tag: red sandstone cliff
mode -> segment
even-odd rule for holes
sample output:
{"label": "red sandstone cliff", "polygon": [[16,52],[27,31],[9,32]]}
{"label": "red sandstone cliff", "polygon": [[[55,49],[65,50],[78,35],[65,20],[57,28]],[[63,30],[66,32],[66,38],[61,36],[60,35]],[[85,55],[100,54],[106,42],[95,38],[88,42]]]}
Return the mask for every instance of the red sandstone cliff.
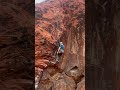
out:
{"label": "red sandstone cliff", "polygon": [[[84,61],[85,55],[84,56],[85,50],[84,51],[85,46],[85,28],[84,24],[85,12],[84,1],[82,0],[48,0],[44,2],[39,4],[36,4],[35,10],[36,14],[36,19],[35,24],[36,22],[35,31],[35,35],[36,33],[35,40],[35,65],[36,75],[38,75],[38,69],[43,70],[43,73],[41,73],[41,77],[39,83],[39,90],[85,90],[85,76],[84,72],[85,66],[85,59]],[[55,65],[51,65],[50,66],[49,61],[55,61],[54,54],[54,53],[57,49],[56,46],[56,42],[60,39],[65,45],[65,52],[59,63]]]}

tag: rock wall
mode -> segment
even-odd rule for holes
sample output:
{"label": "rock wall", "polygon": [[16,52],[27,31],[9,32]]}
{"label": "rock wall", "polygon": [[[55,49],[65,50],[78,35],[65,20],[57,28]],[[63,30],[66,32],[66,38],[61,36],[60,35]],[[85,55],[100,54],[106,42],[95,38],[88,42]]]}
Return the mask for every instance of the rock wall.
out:
{"label": "rock wall", "polygon": [[[80,0],[49,0],[42,3],[36,5],[36,52],[36,76],[38,73],[37,69],[41,68],[41,72],[43,70],[42,76],[39,83],[39,90],[85,90],[85,70],[84,72],[85,66],[85,24],[84,26],[85,12],[84,1]],[[65,45],[65,52],[63,56],[61,58],[59,63],[55,65],[49,65],[48,62],[51,61],[55,61],[54,53],[57,49],[58,48],[57,43],[58,40],[63,41],[63,42]],[[44,42],[45,43],[40,43],[40,41]],[[39,61],[39,66],[38,64]]]}
{"label": "rock wall", "polygon": [[34,19],[31,12],[27,11],[26,8],[31,6],[31,8],[34,8],[34,6],[32,6],[32,1],[28,2],[27,3],[23,0],[23,4],[21,6],[22,1],[12,0],[1,0],[0,3],[0,9],[1,7],[0,14],[0,89],[3,90],[29,90],[33,89],[34,77],[34,55],[33,56],[34,48]]}
{"label": "rock wall", "polygon": [[87,0],[86,3],[86,26],[86,48],[87,52],[86,59],[86,68],[87,72],[86,75],[86,80],[88,80],[86,84],[87,85],[86,89],[89,90],[97,90],[99,87],[99,90],[119,90],[120,88],[120,86],[117,84],[120,83],[120,70],[117,68],[120,66],[119,64],[119,60],[118,60],[120,57],[118,56],[119,50],[119,40],[120,36],[119,29],[119,17],[120,19],[119,12],[119,4],[120,4],[119,0],[99,0],[93,1]]}

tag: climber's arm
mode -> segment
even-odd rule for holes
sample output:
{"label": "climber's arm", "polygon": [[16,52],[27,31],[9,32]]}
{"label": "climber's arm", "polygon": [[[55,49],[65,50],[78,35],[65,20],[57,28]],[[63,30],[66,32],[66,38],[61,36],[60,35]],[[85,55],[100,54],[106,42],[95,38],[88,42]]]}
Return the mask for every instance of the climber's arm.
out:
{"label": "climber's arm", "polygon": [[60,49],[60,48],[59,46],[57,53],[58,55],[58,53]]}

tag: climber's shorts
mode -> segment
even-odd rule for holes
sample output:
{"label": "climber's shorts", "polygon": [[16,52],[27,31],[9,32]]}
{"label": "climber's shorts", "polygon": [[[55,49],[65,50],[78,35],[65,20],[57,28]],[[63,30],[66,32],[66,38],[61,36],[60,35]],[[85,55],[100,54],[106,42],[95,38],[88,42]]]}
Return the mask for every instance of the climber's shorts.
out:
{"label": "climber's shorts", "polygon": [[62,49],[60,49],[60,53],[64,53],[64,50]]}
{"label": "climber's shorts", "polygon": [[65,50],[61,49],[61,53],[64,53],[64,51]]}

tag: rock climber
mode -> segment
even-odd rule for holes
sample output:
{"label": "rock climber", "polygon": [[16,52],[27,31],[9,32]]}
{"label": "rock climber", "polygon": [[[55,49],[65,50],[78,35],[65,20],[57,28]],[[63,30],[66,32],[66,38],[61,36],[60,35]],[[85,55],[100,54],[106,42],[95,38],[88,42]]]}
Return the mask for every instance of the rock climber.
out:
{"label": "rock climber", "polygon": [[60,45],[58,49],[57,54],[58,56],[56,60],[59,62],[60,57],[61,57],[64,52],[64,50],[65,46],[64,46],[63,42],[60,42]]}
{"label": "rock climber", "polygon": [[61,41],[60,44],[60,45],[58,49],[58,53],[63,54],[64,52],[64,45]]}

